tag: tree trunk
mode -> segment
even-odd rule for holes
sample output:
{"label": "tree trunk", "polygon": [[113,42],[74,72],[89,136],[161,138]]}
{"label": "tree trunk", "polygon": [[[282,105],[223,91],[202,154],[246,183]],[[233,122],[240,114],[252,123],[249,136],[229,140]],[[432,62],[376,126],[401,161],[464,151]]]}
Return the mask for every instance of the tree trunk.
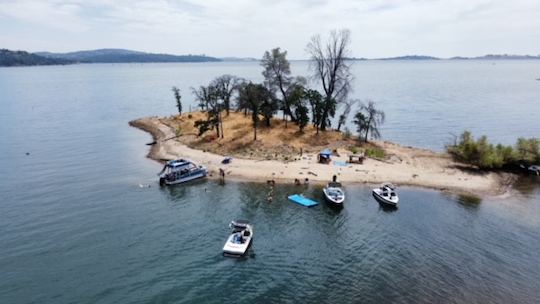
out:
{"label": "tree trunk", "polygon": [[218,115],[219,119],[219,124],[218,128],[220,125],[221,129],[221,138],[224,138],[223,123],[221,117],[221,113],[220,111]]}
{"label": "tree trunk", "polygon": [[365,143],[369,142],[368,141],[368,134],[371,127],[371,122],[372,118],[370,115],[370,118],[369,118],[366,130],[365,139]]}
{"label": "tree trunk", "polygon": [[258,140],[257,139],[257,128],[255,123],[254,125],[254,141]]}

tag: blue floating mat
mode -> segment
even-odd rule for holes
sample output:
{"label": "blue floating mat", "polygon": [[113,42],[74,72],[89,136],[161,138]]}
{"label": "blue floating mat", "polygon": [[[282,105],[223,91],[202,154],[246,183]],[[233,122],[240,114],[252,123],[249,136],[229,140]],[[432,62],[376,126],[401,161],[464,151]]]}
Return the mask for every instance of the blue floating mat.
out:
{"label": "blue floating mat", "polygon": [[288,195],[288,199],[294,202],[307,207],[310,207],[318,205],[318,202],[314,201],[304,197],[304,196],[297,194],[289,196]]}

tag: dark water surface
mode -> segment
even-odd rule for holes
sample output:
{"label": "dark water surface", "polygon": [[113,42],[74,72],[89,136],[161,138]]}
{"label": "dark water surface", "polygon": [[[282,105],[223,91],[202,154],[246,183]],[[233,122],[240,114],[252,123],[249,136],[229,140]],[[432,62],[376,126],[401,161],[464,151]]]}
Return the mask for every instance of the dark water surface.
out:
{"label": "dark water surface", "polygon": [[[535,177],[520,182],[514,195],[503,199],[476,199],[414,188],[400,188],[401,207],[396,211],[382,210],[371,196],[369,187],[346,187],[348,198],[344,209],[336,212],[323,204],[308,210],[285,200],[287,194],[301,192],[320,201],[320,187],[277,186],[274,202],[266,203],[267,185],[229,182],[223,186],[209,180],[160,190],[155,179],[161,165],[145,158],[149,135],[129,127],[126,122],[136,117],[173,113],[174,107],[169,86],[176,84],[186,88],[205,83],[215,75],[226,72],[256,79],[261,71],[256,64],[219,64],[89,65],[0,69],[0,303],[262,303],[266,302],[367,303],[537,303],[540,295],[540,191]],[[403,63],[370,63],[364,67],[386,77],[369,80],[368,97],[385,93],[388,117],[393,117],[385,134],[393,134],[404,144],[418,144],[423,139],[425,147],[439,146],[441,133],[469,124],[503,141],[521,135],[532,136],[540,134],[540,123],[515,119],[520,113],[538,112],[539,83],[529,84],[524,79],[538,71],[538,63],[504,62],[495,65],[473,62],[471,67],[459,62],[452,66]],[[250,257],[244,259],[223,258],[220,252],[228,232],[227,224],[233,218],[247,218],[255,224],[255,238]],[[468,76],[470,90],[457,89],[453,86],[466,80],[452,78],[448,83],[435,86],[428,76],[400,85],[412,68],[430,74]],[[409,128],[420,115],[425,115],[434,135],[426,137]],[[486,78],[486,69],[500,69],[523,80],[506,83],[511,77]],[[470,106],[476,112],[484,110],[477,121],[459,109]],[[421,97],[420,88],[424,91],[443,96],[439,101]],[[463,104],[452,107],[443,104],[452,95]],[[512,93],[497,89],[502,83],[510,86]],[[485,94],[498,101],[488,106]],[[502,100],[510,100],[514,107],[506,106]],[[357,81],[368,76],[358,73]],[[426,109],[419,113],[407,108]],[[435,110],[445,111],[439,118]]]}

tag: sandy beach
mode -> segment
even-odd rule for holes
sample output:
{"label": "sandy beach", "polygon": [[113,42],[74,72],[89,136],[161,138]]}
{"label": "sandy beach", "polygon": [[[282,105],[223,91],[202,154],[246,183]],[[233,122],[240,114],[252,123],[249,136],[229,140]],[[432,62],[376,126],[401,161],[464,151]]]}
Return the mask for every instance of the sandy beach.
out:
{"label": "sandy beach", "polygon": [[363,183],[374,184],[389,182],[399,185],[417,186],[442,190],[479,195],[500,195],[508,190],[516,178],[513,174],[480,172],[466,167],[453,161],[447,154],[434,152],[429,150],[403,146],[388,142],[377,142],[377,145],[383,148],[389,156],[387,160],[380,160],[368,158],[361,164],[352,164],[346,163],[351,152],[344,149],[337,149],[339,156],[332,156],[331,164],[323,164],[317,163],[317,153],[305,153],[294,160],[290,161],[248,159],[235,157],[231,163],[226,165],[222,164],[223,155],[194,149],[189,147],[175,138],[176,134],[174,129],[157,117],[148,117],[131,121],[130,125],[150,133],[156,142],[150,149],[148,157],[158,161],[180,158],[186,158],[207,167],[211,177],[217,178],[220,167],[225,170],[227,179],[254,181],[263,181],[272,180],[291,183],[296,179],[323,183],[331,180],[333,175],[337,175],[339,181],[345,184]]}

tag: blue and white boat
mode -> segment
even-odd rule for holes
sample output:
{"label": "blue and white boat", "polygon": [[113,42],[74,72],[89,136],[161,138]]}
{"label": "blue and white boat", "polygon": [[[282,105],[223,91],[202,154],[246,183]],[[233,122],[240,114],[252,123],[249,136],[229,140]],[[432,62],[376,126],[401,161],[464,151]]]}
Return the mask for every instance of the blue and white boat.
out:
{"label": "blue and white boat", "polygon": [[159,178],[159,182],[161,186],[166,185],[172,185],[187,182],[192,180],[206,177],[207,173],[207,169],[203,166],[198,166],[191,161],[184,159],[179,159],[173,160],[167,162],[164,167],[162,171],[158,174]]}

